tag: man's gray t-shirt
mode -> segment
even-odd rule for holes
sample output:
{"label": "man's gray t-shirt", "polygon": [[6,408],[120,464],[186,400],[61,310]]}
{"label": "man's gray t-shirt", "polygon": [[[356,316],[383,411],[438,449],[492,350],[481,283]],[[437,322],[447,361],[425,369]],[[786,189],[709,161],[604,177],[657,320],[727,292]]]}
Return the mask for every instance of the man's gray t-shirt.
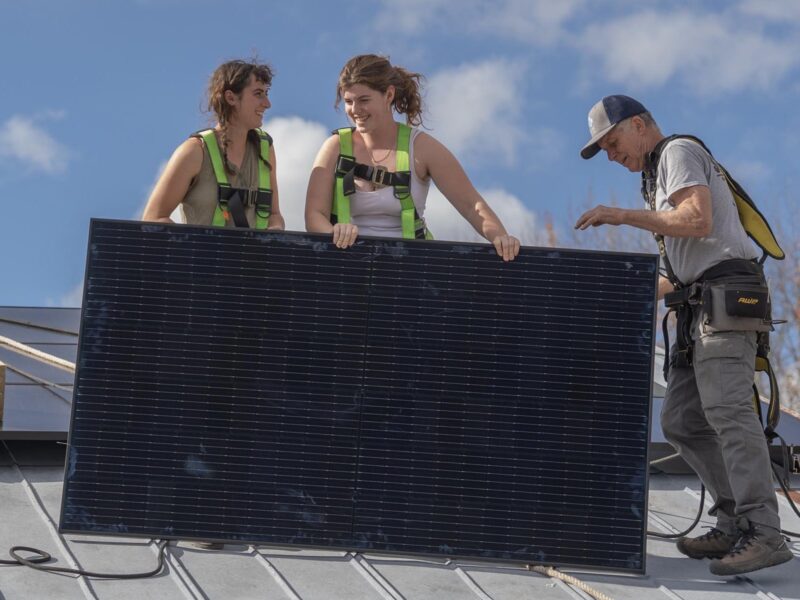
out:
{"label": "man's gray t-shirt", "polygon": [[677,139],[668,143],[662,151],[657,173],[656,208],[660,211],[668,211],[676,209],[669,201],[670,196],[681,189],[698,185],[709,186],[712,205],[712,231],[708,236],[700,238],[688,237],[664,237],[668,259],[677,277],[685,284],[695,281],[704,271],[718,263],[730,259],[754,259],[760,255],[747,236],[740,222],[733,197],[723,175],[709,155],[701,146],[687,139]]}

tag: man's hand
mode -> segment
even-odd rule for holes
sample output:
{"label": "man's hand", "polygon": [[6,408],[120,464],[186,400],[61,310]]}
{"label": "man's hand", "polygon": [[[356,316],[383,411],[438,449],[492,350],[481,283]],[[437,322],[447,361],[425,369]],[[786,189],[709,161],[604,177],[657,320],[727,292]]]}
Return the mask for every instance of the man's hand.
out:
{"label": "man's hand", "polygon": [[603,205],[599,205],[582,214],[575,224],[575,229],[584,230],[591,226],[597,226],[606,224],[611,225],[619,225],[623,223],[624,210],[616,207],[608,207]]}

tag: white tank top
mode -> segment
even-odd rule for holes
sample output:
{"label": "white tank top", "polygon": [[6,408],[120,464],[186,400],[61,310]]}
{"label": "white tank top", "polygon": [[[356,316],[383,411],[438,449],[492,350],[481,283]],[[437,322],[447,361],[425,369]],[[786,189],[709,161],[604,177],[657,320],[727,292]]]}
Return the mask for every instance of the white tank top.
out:
{"label": "white tank top", "polygon": [[[394,188],[388,186],[372,191],[362,191],[357,189],[350,199],[351,222],[359,228],[359,235],[402,238],[401,213],[401,203],[394,195]],[[409,162],[411,170],[411,194],[419,216],[423,218],[430,182],[421,181],[417,176],[414,166],[414,143],[417,136],[421,131],[416,128],[412,128],[409,144]]]}

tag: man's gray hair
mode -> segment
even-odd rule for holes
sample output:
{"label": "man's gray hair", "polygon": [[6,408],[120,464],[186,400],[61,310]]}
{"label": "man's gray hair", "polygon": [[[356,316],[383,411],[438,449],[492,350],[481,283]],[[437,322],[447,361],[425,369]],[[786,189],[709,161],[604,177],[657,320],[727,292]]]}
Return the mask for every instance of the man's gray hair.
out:
{"label": "man's gray hair", "polygon": [[628,127],[632,119],[637,116],[642,119],[645,124],[647,128],[654,128],[658,129],[658,125],[650,112],[646,111],[637,115],[634,115],[619,123],[626,128]]}

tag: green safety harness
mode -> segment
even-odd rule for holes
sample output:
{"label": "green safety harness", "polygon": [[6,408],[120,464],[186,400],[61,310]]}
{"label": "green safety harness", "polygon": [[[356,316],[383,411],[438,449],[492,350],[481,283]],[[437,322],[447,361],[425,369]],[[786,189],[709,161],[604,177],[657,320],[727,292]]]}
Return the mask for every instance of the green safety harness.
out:
{"label": "green safety harness", "polygon": [[410,147],[411,127],[397,122],[398,130],[396,149],[396,172],[391,172],[380,166],[375,166],[358,163],[354,157],[352,135],[355,128],[341,128],[331,132],[339,135],[339,155],[336,162],[331,219],[331,224],[351,222],[350,203],[350,196],[356,192],[355,177],[370,181],[376,184],[392,187],[394,196],[400,202],[401,212],[402,238],[407,239],[433,239],[424,221],[417,212],[411,193]]}
{"label": "green safety harness", "polygon": [[[647,155],[645,169],[642,173],[642,194],[650,210],[656,210],[656,180],[659,161],[663,150],[668,143],[677,139],[688,139],[700,145],[709,155],[728,185],[735,202],[739,218],[746,233],[763,250],[759,261],[741,260],[724,261],[710,268],[695,282],[686,285],[676,276],[668,258],[663,235],[654,234],[667,278],[676,290],[665,295],[665,304],[669,309],[662,322],[662,328],[668,355],[670,351],[667,324],[668,316],[674,312],[677,319],[677,329],[676,351],[673,357],[665,356],[664,375],[666,381],[671,361],[675,367],[692,365],[693,341],[691,337],[692,314],[702,303],[710,301],[708,295],[703,293],[703,283],[722,279],[755,277],[764,281],[763,264],[768,256],[780,260],[786,257],[768,223],[746,191],[713,156],[702,140],[694,136],[685,134],[669,136],[660,141],[652,152]],[[770,387],[769,406],[764,426],[767,437],[770,441],[779,436],[775,431],[780,417],[780,402],[776,376],[769,361],[769,332],[759,331],[757,335],[757,350],[754,371],[767,373]],[[760,420],[764,421],[757,386],[753,383],[754,407]],[[772,324],[780,322],[771,319],[771,309],[768,307],[766,320]],[[768,296],[763,299],[769,305]]]}
{"label": "green safety harness", "polygon": [[256,218],[255,229],[263,230],[267,228],[272,206],[272,195],[270,175],[271,170],[268,161],[272,138],[260,128],[253,130],[258,134],[260,157],[258,163],[258,190],[235,188],[230,185],[214,130],[210,129],[200,131],[193,135],[203,140],[209,154],[218,186],[218,202],[211,224],[223,228],[231,219],[236,227],[249,227],[244,209],[244,205],[254,205]]}

